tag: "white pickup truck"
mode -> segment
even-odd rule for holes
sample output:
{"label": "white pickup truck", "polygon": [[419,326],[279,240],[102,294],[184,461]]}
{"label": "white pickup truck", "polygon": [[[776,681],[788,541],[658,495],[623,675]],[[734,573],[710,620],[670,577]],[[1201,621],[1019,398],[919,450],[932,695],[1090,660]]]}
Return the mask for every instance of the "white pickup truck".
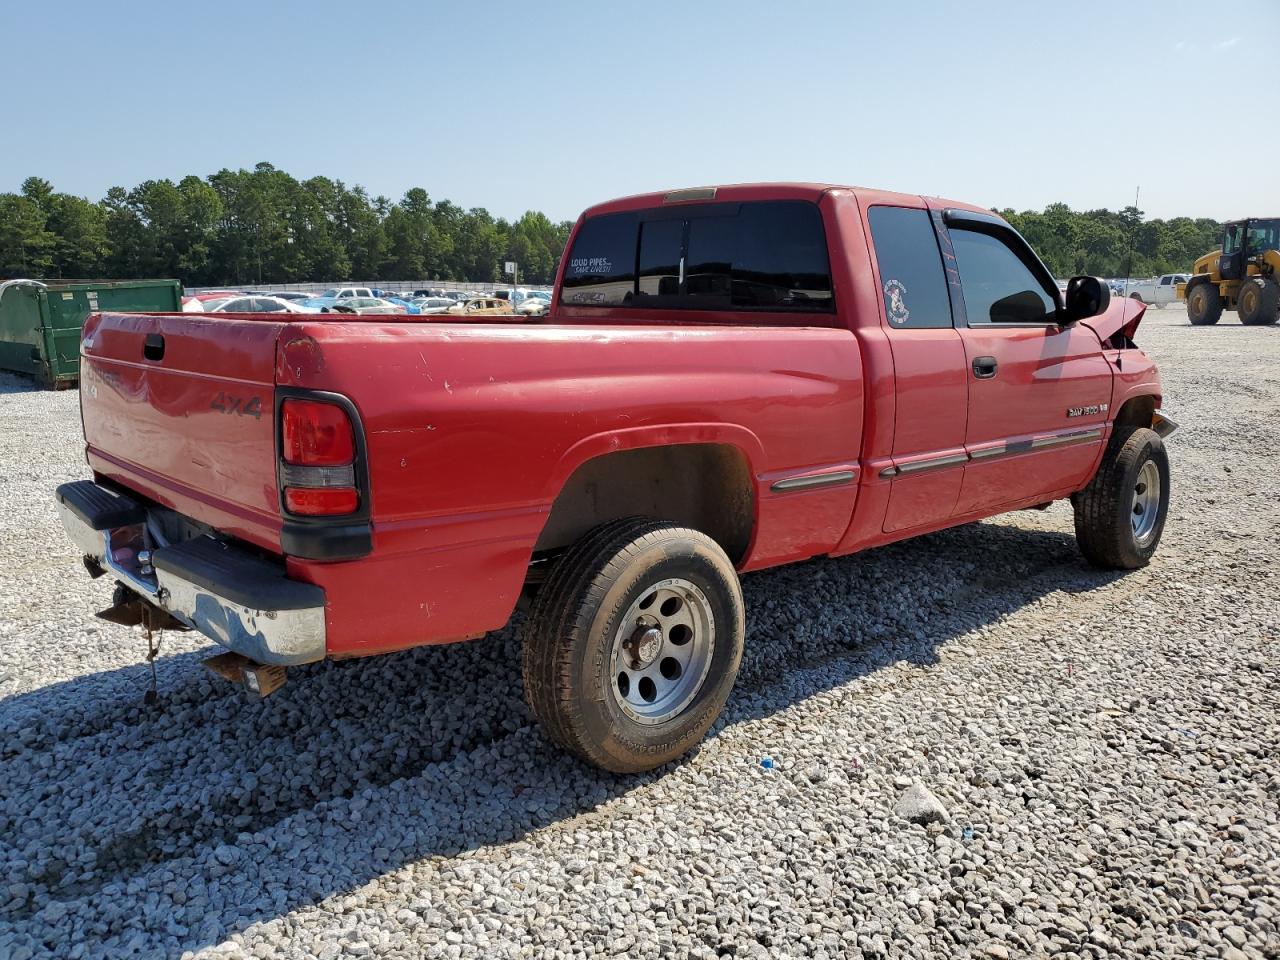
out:
{"label": "white pickup truck", "polygon": [[1123,295],[1147,304],[1152,304],[1161,309],[1166,305],[1175,301],[1177,285],[1188,281],[1190,274],[1174,273],[1147,280],[1131,280],[1124,286]]}

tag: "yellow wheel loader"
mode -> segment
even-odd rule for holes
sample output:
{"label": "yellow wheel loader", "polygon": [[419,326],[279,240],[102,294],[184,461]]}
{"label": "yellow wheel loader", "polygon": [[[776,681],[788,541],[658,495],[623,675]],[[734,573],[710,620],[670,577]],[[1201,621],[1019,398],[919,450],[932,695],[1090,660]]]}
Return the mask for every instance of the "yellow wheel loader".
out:
{"label": "yellow wheel loader", "polygon": [[1216,325],[1224,309],[1235,309],[1243,325],[1275,324],[1280,316],[1280,218],[1252,218],[1225,224],[1222,247],[1196,260],[1191,279],[1184,285],[1179,285],[1177,295],[1186,300],[1189,321],[1195,325]]}

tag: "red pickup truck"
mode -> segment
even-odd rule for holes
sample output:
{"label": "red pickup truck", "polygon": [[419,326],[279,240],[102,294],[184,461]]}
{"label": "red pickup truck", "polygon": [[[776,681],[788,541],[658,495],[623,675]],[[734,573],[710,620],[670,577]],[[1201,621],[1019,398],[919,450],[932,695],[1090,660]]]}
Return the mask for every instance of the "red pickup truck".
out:
{"label": "red pickup truck", "polygon": [[626,198],[587,209],[571,234],[548,315],[498,323],[429,316],[97,314],[83,327],[81,401],[90,479],[58,487],[58,509],[91,574],[115,578],[118,599],[200,632],[256,665],[291,665],[469,639],[505,625],[523,596],[531,601],[524,642],[525,694],[550,739],[611,771],[645,770],[680,756],[701,739],[724,705],[739,665],[745,628],[739,574],[821,555],[836,556],[1008,511],[1072,499],[1079,545],[1089,562],[1118,569],[1144,566],[1159,541],[1171,492],[1158,371],[1132,340],[1145,308],[1089,277],[1073,278],[1064,295],[1024,239],[990,211],[934,198],[825,185],[775,184],[694,189]]}

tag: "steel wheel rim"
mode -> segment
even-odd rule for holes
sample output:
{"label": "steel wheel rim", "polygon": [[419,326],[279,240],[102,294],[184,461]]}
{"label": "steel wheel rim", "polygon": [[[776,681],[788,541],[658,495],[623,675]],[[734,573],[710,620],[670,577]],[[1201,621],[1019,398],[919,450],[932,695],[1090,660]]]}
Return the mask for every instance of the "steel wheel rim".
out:
{"label": "steel wheel rim", "polygon": [[1131,510],[1131,523],[1135,541],[1143,547],[1152,537],[1158,516],[1161,496],[1161,481],[1159,471],[1154,461],[1148,459],[1141,468],[1135,481]]}
{"label": "steel wheel rim", "polygon": [[710,603],[700,588],[684,578],[671,578],[648,586],[628,609],[614,635],[610,660],[612,670],[610,687],[617,706],[632,719],[645,725],[659,724],[680,714],[698,694],[710,669],[715,645],[715,625]]}

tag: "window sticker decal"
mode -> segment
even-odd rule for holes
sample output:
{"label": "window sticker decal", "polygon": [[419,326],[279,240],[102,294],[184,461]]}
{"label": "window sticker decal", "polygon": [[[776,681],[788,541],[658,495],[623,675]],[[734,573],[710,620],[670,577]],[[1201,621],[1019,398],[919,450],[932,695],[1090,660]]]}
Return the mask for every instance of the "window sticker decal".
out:
{"label": "window sticker decal", "polygon": [[575,258],[570,261],[570,270],[575,274],[610,274],[613,270],[612,261],[605,257],[592,257],[590,258]]}
{"label": "window sticker decal", "polygon": [[895,279],[891,279],[884,284],[884,291],[888,316],[890,322],[896,325],[905,325],[910,319],[910,313],[905,303],[906,288],[901,282]]}

